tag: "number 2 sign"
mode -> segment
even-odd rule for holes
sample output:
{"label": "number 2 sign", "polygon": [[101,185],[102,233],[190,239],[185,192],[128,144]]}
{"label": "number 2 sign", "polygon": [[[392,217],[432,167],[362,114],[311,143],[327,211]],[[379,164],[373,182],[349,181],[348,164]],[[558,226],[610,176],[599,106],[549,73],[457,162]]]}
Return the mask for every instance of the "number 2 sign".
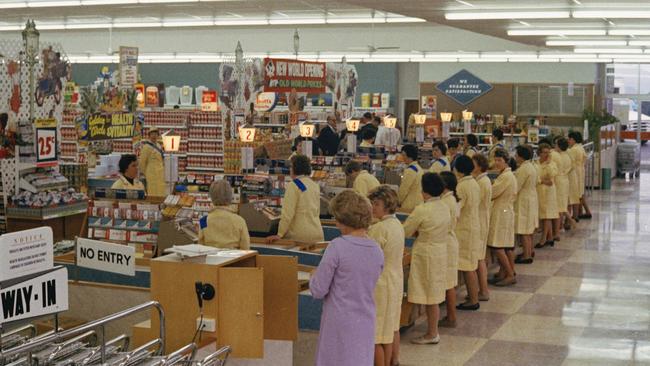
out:
{"label": "number 2 sign", "polygon": [[57,159],[57,137],[56,128],[36,128],[37,158],[37,164],[42,165],[52,165],[50,163],[56,163]]}

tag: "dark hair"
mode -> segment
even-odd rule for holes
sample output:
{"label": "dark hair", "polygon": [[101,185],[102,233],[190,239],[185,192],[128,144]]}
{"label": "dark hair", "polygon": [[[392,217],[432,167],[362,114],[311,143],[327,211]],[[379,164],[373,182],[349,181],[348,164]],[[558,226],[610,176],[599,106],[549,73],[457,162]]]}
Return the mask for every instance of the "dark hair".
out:
{"label": "dark hair", "polygon": [[441,141],[435,141],[432,146],[432,148],[438,148],[444,156],[447,152],[447,146]]}
{"label": "dark hair", "polygon": [[458,138],[452,138],[447,141],[447,147],[450,148],[458,148],[460,143]]}
{"label": "dark hair", "polygon": [[510,167],[513,172],[517,170],[518,166],[516,160],[514,158],[510,158],[508,162],[509,167]]}
{"label": "dark hair", "polygon": [[422,177],[421,183],[422,185],[422,191],[428,194],[433,197],[439,197],[442,193],[444,191],[445,185],[442,178],[438,174],[434,173],[425,173]]}
{"label": "dark hair", "polygon": [[404,145],[401,150],[407,157],[415,161],[418,159],[418,148],[414,145]]}
{"label": "dark hair", "polygon": [[362,164],[357,161],[351,160],[346,165],[344,169],[345,174],[348,175],[352,174],[353,172],[357,172],[362,170]]}
{"label": "dark hair", "polygon": [[508,151],[502,148],[497,148],[495,151],[494,156],[495,160],[496,158],[500,158],[503,159],[507,164],[509,161],[509,155]]}
{"label": "dark hair", "polygon": [[498,141],[503,140],[504,136],[504,131],[499,128],[492,130],[492,136],[496,138]]}
{"label": "dark hair", "polygon": [[547,143],[539,143],[538,147],[538,151],[540,152],[544,149],[551,149],[551,145]]}
{"label": "dark hair", "polygon": [[544,144],[546,144],[550,146],[554,146],[550,138],[545,137],[541,139],[538,142],[539,145]]}
{"label": "dark hair", "polygon": [[363,118],[368,119],[372,119],[372,114],[369,112],[367,112],[363,114]]}
{"label": "dark hair", "polygon": [[474,165],[472,159],[465,155],[462,155],[457,158],[455,162],[455,169],[460,173],[466,176],[470,175],[474,169]]}
{"label": "dark hair", "polygon": [[367,128],[362,130],[362,138],[363,140],[367,140],[374,139],[376,136],[376,131],[372,128]]}
{"label": "dark hair", "polygon": [[578,131],[571,131],[570,133],[569,131],[568,137],[573,139],[577,143],[582,143],[583,141],[582,134]]}
{"label": "dark hair", "polygon": [[0,125],[1,125],[3,129],[7,127],[9,117],[7,113],[0,113]]}
{"label": "dark hair", "polygon": [[566,151],[568,148],[568,142],[566,138],[559,136],[556,140],[556,144],[560,149],[562,151]]}
{"label": "dark hair", "polygon": [[471,134],[467,134],[466,137],[467,141],[470,146],[475,147],[478,145],[478,139],[476,135],[469,133]]}
{"label": "dark hair", "polygon": [[291,160],[291,166],[295,175],[311,175],[311,164],[310,160],[307,156],[303,155],[295,155]]}
{"label": "dark hair", "polygon": [[489,169],[489,164],[488,160],[484,155],[480,154],[474,154],[472,157],[473,162],[480,168],[481,172],[485,172]]}
{"label": "dark hair", "polygon": [[377,116],[376,115],[373,119],[373,123],[374,122],[378,124],[381,124],[381,117]]}
{"label": "dark hair", "polygon": [[516,154],[520,157],[525,160],[529,160],[533,157],[533,153],[532,148],[528,145],[518,145],[516,148]]}
{"label": "dark hair", "polygon": [[120,159],[118,164],[119,168],[119,173],[124,174],[130,165],[132,163],[137,161],[137,157],[135,155],[131,154],[125,154],[127,155],[122,155]]}
{"label": "dark hair", "polygon": [[443,181],[446,188],[447,189],[454,192],[456,191],[457,181],[456,175],[453,173],[449,171],[443,171],[439,173],[439,174]]}

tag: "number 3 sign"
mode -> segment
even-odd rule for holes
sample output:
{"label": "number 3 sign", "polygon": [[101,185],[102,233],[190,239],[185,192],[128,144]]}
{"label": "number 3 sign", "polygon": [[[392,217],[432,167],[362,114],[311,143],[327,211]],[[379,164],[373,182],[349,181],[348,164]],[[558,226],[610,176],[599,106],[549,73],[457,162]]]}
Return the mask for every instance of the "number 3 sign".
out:
{"label": "number 3 sign", "polygon": [[37,153],[37,163],[40,165],[50,165],[48,164],[40,164],[43,163],[49,163],[53,162],[56,163],[57,159],[57,137],[56,128],[37,128],[36,131]]}

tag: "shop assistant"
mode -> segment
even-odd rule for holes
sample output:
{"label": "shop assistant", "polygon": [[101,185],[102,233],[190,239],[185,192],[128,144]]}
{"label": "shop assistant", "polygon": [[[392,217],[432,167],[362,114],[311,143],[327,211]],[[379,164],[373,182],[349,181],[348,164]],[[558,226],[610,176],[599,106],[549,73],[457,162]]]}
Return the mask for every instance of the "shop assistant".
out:
{"label": "shop assistant", "polygon": [[136,156],[131,154],[126,155],[122,155],[118,164],[119,168],[120,175],[118,180],[113,183],[110,189],[138,190],[145,190],[144,184],[137,179],[138,173],[138,164]]}
{"label": "shop assistant", "polygon": [[280,239],[285,239],[310,243],[318,242],[324,240],[324,236],[320,220],[320,186],[313,181],[308,177],[311,173],[311,163],[309,158],[303,155],[296,155],[291,160],[291,168],[290,170],[292,181],[287,183],[284,196],[280,221],[277,235],[267,237],[267,242],[271,243]]}
{"label": "shop assistant", "polygon": [[226,248],[246,250],[250,249],[250,240],[247,225],[244,219],[231,210],[230,205],[232,204],[233,192],[232,188],[227,180],[220,180],[212,183],[209,191],[211,200],[216,209],[209,214],[200,219],[200,231],[198,240],[199,244],[221,248]]}
{"label": "shop assistant", "polygon": [[163,149],[159,143],[160,136],[158,128],[151,128],[148,133],[148,140],[143,140],[139,160],[139,169],[143,172],[146,179],[147,193],[148,196],[164,197],[166,194],[164,174],[164,154]]}

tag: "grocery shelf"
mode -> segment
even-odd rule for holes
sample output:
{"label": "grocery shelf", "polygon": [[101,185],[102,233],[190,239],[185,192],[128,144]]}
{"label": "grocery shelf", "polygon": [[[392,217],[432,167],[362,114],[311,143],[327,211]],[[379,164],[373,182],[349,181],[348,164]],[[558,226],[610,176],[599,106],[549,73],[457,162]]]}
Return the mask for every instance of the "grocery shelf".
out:
{"label": "grocery shelf", "polygon": [[259,123],[252,126],[257,127],[272,127],[270,128],[277,127],[285,127],[288,125],[286,124],[273,124]]}
{"label": "grocery shelf", "polygon": [[219,172],[223,172],[224,169],[222,168],[214,168],[200,167],[196,167],[186,166],[185,169],[185,173],[187,173],[187,171],[202,171]]}
{"label": "grocery shelf", "polygon": [[144,128],[151,128],[168,129],[185,129],[188,127],[184,125],[145,125]]}
{"label": "grocery shelf", "polygon": [[222,128],[223,126],[223,124],[194,124],[190,123],[188,126],[188,128],[194,127],[198,127],[215,128]]}
{"label": "grocery shelf", "polygon": [[223,152],[219,153],[213,153],[195,152],[189,152],[185,155],[200,156],[223,156]]}
{"label": "grocery shelf", "polygon": [[223,142],[223,139],[221,138],[216,139],[204,138],[188,138],[186,139],[189,143],[189,141],[200,142]]}

